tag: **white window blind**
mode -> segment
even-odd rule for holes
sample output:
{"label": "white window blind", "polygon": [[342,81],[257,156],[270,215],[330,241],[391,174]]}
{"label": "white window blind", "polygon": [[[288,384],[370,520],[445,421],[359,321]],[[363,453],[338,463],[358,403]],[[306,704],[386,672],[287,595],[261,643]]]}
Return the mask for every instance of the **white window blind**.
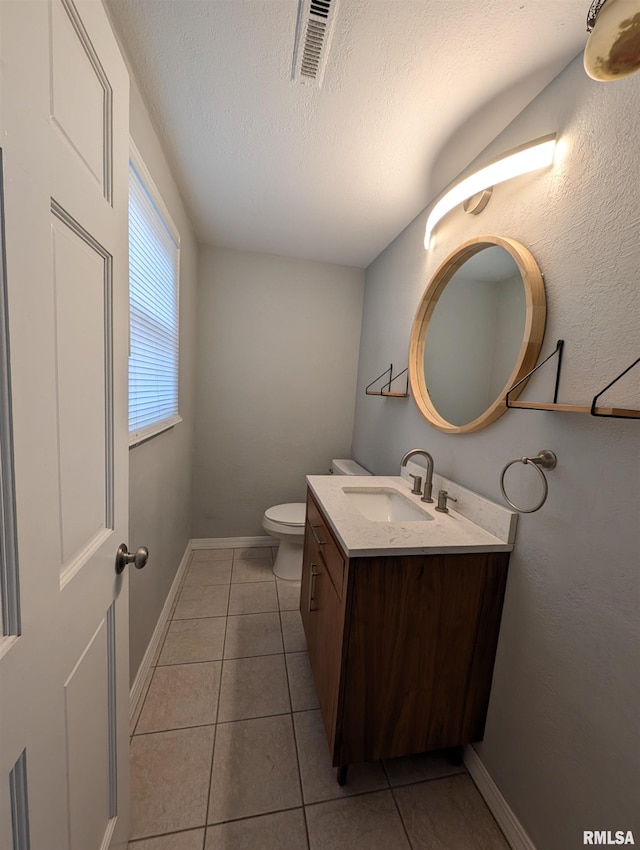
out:
{"label": "white window blind", "polygon": [[129,363],[129,421],[130,443],[136,443],[180,421],[178,413],[178,278],[179,242],[154,186],[143,165],[133,154],[130,163],[129,205],[130,354]]}

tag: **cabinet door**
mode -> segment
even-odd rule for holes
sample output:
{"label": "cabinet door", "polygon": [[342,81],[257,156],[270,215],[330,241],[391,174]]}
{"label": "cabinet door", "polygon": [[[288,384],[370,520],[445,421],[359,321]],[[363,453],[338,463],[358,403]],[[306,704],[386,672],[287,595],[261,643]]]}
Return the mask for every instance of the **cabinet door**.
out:
{"label": "cabinet door", "polygon": [[334,751],[342,653],[343,620],[342,605],[321,554],[318,560],[318,570],[315,579],[314,609],[312,613],[316,618],[316,630],[314,656],[310,658],[325,728],[332,755]]}
{"label": "cabinet door", "polygon": [[343,618],[341,601],[335,589],[324,559],[311,528],[307,525],[305,538],[301,592],[301,614],[307,642],[309,658],[330,749],[333,755],[342,652]]}

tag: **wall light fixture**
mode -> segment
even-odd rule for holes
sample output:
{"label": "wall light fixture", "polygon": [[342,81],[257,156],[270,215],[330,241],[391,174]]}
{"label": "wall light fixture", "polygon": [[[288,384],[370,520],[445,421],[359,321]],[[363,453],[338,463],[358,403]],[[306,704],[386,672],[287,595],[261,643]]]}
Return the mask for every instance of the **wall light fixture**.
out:
{"label": "wall light fixture", "polygon": [[593,0],[587,16],[587,30],[590,34],[584,52],[584,66],[588,75],[596,81],[616,81],[640,70],[640,0]]}
{"label": "wall light fixture", "polygon": [[424,244],[428,251],[432,233],[437,223],[450,211],[459,204],[484,190],[504,181],[552,164],[557,134],[550,134],[516,148],[504,154],[478,171],[456,183],[443,194],[435,204],[427,219]]}

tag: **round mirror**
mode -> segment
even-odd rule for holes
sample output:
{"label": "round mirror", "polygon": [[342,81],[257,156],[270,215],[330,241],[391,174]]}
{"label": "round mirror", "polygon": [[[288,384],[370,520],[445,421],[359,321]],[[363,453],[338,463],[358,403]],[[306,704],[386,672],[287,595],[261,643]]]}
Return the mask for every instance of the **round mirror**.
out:
{"label": "round mirror", "polygon": [[[479,237],[463,244],[442,263],[429,283],[421,301],[412,327],[409,360],[409,371],[412,394],[421,412],[434,427],[449,433],[466,433],[484,428],[506,411],[505,396],[508,390],[535,367],[541,347],[546,317],[545,296],[542,275],[531,253],[516,241],[501,237]],[[514,398],[525,388],[523,383],[510,397]]]}

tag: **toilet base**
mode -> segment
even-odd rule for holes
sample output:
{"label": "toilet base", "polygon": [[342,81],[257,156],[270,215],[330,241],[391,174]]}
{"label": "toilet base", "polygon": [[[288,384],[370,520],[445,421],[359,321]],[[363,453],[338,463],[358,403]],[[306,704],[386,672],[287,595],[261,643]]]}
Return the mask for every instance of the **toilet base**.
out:
{"label": "toilet base", "polygon": [[293,581],[300,581],[302,574],[303,548],[303,540],[293,543],[284,539],[280,539],[273,570],[274,575],[281,579]]}

